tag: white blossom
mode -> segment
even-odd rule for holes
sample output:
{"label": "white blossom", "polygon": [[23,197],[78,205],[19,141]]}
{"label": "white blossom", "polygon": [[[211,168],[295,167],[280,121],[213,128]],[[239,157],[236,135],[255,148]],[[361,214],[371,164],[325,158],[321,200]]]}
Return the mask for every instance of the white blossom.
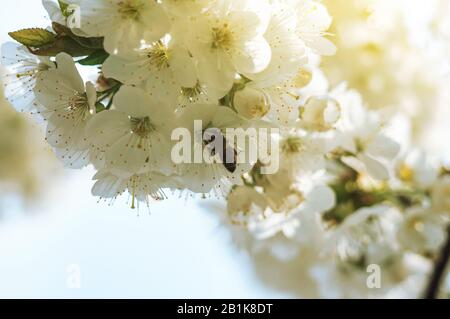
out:
{"label": "white blossom", "polygon": [[444,220],[437,214],[431,211],[420,208],[415,208],[405,212],[405,218],[402,225],[400,227],[397,237],[401,245],[407,249],[419,254],[435,254],[441,246],[444,241],[446,236]]}
{"label": "white blossom", "polygon": [[67,3],[79,6],[80,18],[80,30],[83,36],[100,37],[104,37],[104,45],[106,50],[112,54],[117,54],[126,55],[132,51],[140,48],[142,43],[150,44],[160,39],[170,28],[169,20],[161,5],[157,1],[135,0],[68,0]]}
{"label": "white blossom", "polygon": [[37,78],[40,77],[47,71],[55,68],[55,64],[48,58],[44,57],[38,57],[29,52],[27,48],[21,45],[16,44],[12,42],[7,42],[1,46],[1,63],[6,69],[4,78],[5,92],[6,97],[11,104],[20,112],[29,112],[36,113],[39,107],[35,97],[34,90]]}
{"label": "white blossom", "polygon": [[[382,133],[382,124],[379,115],[364,108],[360,97],[356,92],[348,91],[341,93],[336,93],[335,97],[342,109],[342,118],[338,126],[339,131],[338,136],[342,148],[350,153],[349,156],[344,157],[343,161],[358,171],[367,173],[376,179],[386,180],[390,177],[388,163],[395,158],[400,150],[400,145]],[[336,91],[343,90],[340,86]]]}
{"label": "white blossom", "polygon": [[266,0],[259,1],[249,0],[236,1],[232,0],[223,0],[216,6],[204,14],[191,19],[191,30],[188,34],[184,33],[184,42],[189,50],[198,61],[198,74],[201,82],[207,83],[216,89],[224,95],[231,89],[237,73],[246,74],[254,74],[262,71],[269,65],[271,58],[271,49],[264,35],[268,25],[270,16],[269,6]]}
{"label": "white blossom", "polygon": [[79,168],[89,164],[89,145],[86,138],[85,131],[87,123],[93,114],[97,97],[96,91],[94,85],[90,82],[84,84],[71,56],[62,53],[56,56],[57,69],[48,71],[44,76],[38,78],[34,91],[38,100],[42,107],[37,113],[47,121],[46,138],[49,144],[55,148],[55,152],[67,166],[74,168]]}
{"label": "white blossom", "polygon": [[175,106],[183,88],[194,88],[198,82],[194,61],[187,50],[171,42],[167,43],[161,40],[154,43],[149,47],[130,54],[125,57],[110,56],[105,62],[103,66],[103,72],[106,77],[118,80],[128,85],[138,85],[143,84],[147,92],[156,99],[167,101],[167,104]]}
{"label": "white blossom", "polygon": [[169,108],[140,89],[126,86],[121,88],[114,100],[114,109],[96,114],[89,122],[86,130],[86,134],[96,156],[104,157],[106,168],[117,177],[124,178],[145,173],[151,171],[161,172],[167,175],[171,173],[173,168],[170,159],[170,134],[171,116],[173,123],[174,117]]}
{"label": "white blossom", "polygon": [[438,212],[448,214],[450,213],[450,176],[446,176],[439,179],[433,184],[431,192],[431,198],[433,209]]}

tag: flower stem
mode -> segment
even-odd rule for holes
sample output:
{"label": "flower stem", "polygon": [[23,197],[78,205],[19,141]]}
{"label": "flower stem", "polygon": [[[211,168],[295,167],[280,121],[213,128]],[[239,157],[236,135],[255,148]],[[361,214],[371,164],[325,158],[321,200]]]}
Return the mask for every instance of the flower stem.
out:
{"label": "flower stem", "polygon": [[441,283],[445,276],[446,272],[446,268],[450,258],[450,225],[448,225],[447,230],[447,239],[442,249],[434,267],[429,283],[424,296],[425,299],[436,299],[438,295],[439,290]]}
{"label": "flower stem", "polygon": [[97,102],[101,102],[105,100],[107,98],[115,95],[119,90],[122,85],[122,83],[117,83],[110,88],[104,91],[100,92],[98,92]]}

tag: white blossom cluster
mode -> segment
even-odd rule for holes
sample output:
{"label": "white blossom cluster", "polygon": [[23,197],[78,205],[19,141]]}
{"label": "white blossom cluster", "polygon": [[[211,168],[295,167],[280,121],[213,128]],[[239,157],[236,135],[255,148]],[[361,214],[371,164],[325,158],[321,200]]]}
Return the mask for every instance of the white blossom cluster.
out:
{"label": "white blossom cluster", "polygon": [[[313,0],[69,0],[57,1],[42,0],[52,20],[52,28],[19,30],[10,34],[19,44],[11,42],[2,45],[2,63],[10,71],[5,80],[5,91],[9,100],[18,110],[31,113],[46,126],[46,139],[65,166],[78,169],[91,164],[97,170],[92,195],[113,200],[126,191],[132,196],[132,206],[166,198],[165,189],[225,195],[228,207],[227,219],[238,243],[270,264],[266,269],[286,272],[290,289],[298,268],[306,267],[321,296],[334,297],[356,293],[348,289],[341,293],[339,283],[353,280],[364,286],[359,280],[369,265],[378,265],[388,272],[389,283],[409,285],[426,272],[445,239],[450,210],[450,172],[420,150],[411,147],[408,119],[397,117],[386,118],[367,107],[359,93],[343,84],[330,84],[320,66],[322,56],[335,55],[336,47],[328,38],[332,19],[323,3]],[[267,155],[240,162],[223,163],[223,154],[231,150],[235,157],[247,150],[226,139],[224,133],[228,128],[277,130],[249,142],[248,149],[271,141]],[[200,148],[206,160],[175,163],[173,131],[181,128],[195,136],[195,121],[201,121],[201,133],[215,128],[220,134],[191,141],[193,153]],[[277,171],[271,175],[262,173],[273,161],[276,153]],[[224,139],[223,151],[210,148],[218,136]],[[379,293],[393,293],[387,282]],[[411,269],[411,260],[426,266]],[[337,286],[331,294],[322,284]]]}
{"label": "white blossom cluster", "polygon": [[[449,220],[450,177],[448,169],[443,169],[438,162],[417,148],[410,148],[404,140],[404,132],[397,133],[391,128],[399,126],[396,118],[390,123],[381,123],[378,114],[365,108],[359,93],[340,86],[329,93],[325,102],[340,105],[341,118],[325,136],[286,136],[282,143],[281,170],[276,175],[260,176],[257,167],[248,175],[246,185],[234,187],[228,199],[227,211],[230,218],[229,226],[237,245],[248,250],[256,261],[255,267],[270,269],[278,274],[260,271],[262,278],[276,287],[304,297],[353,298],[361,296],[415,298],[422,296],[433,264],[446,240]],[[372,265],[380,267],[383,278],[381,288],[366,286]],[[305,106],[323,105],[313,97]]]}
{"label": "white blossom cluster", "polygon": [[[35,39],[24,30],[20,31],[18,41],[25,44],[7,43],[2,46],[2,62],[11,71],[6,80],[6,93],[11,102],[18,110],[30,112],[46,122],[47,141],[67,167],[80,168],[92,163],[98,169],[92,194],[105,198],[113,198],[128,190],[134,199],[145,201],[164,198],[163,188],[186,189],[199,193],[208,193],[215,189],[228,187],[241,181],[240,177],[251,165],[238,165],[230,171],[218,163],[174,165],[171,160],[171,132],[178,127],[192,128],[192,120],[202,120],[204,128],[251,127],[270,127],[277,123],[283,125],[296,116],[289,100],[298,100],[295,90],[310,82],[311,73],[307,65],[310,57],[320,54],[333,54],[336,48],[325,36],[331,20],[325,7],[316,1],[257,1],[253,0],[187,1],[149,1],[137,0],[115,1],[98,0],[92,1],[42,1],[53,20],[53,43],[46,45],[23,42]],[[87,58],[89,65],[100,66],[101,76],[100,81],[83,79],[75,59],[69,53],[89,51],[99,41],[101,47]],[[99,55],[104,57],[100,63],[95,60]]]}
{"label": "white blossom cluster", "polygon": [[[446,35],[450,3],[444,0],[427,1],[415,0],[410,1],[368,0],[325,0],[324,2],[333,18],[333,24],[330,30],[334,35],[333,41],[339,49],[336,55],[322,59],[321,67],[332,85],[337,85],[343,81],[347,82],[350,87],[358,90],[370,108],[378,109],[386,118],[400,112],[411,121],[415,142],[430,152],[442,155],[443,151],[438,138],[446,130],[439,127],[449,126],[440,119],[449,117],[449,75],[448,46],[450,38]],[[433,105],[433,112],[430,112],[430,105]]]}

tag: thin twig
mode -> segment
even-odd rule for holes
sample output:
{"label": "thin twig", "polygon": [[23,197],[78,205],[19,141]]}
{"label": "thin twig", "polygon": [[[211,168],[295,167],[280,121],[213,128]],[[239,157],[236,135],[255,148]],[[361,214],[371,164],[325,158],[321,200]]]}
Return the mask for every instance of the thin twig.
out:
{"label": "thin twig", "polygon": [[427,288],[424,297],[426,299],[436,299],[442,282],[445,276],[446,272],[446,268],[450,258],[450,224],[447,229],[447,239],[445,244],[442,249],[434,268]]}

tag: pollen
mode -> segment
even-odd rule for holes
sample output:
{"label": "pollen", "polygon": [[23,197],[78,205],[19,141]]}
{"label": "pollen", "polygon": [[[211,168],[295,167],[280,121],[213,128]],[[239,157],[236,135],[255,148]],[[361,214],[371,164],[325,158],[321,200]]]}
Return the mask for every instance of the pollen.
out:
{"label": "pollen", "polygon": [[88,99],[86,94],[75,91],[73,95],[68,99],[67,106],[68,113],[66,116],[71,118],[75,117],[84,119],[88,116],[90,112],[90,108]]}
{"label": "pollen", "polygon": [[136,117],[131,117],[130,119],[131,125],[131,129],[133,133],[144,139],[147,139],[152,131],[154,131],[153,125],[152,125],[149,117],[138,118]]}
{"label": "pollen", "polygon": [[118,2],[118,11],[122,18],[125,19],[135,20],[139,20],[141,16],[141,12],[145,5],[143,1],[141,0],[123,0]]}
{"label": "pollen", "polygon": [[312,77],[313,76],[311,71],[307,69],[303,68],[301,68],[297,73],[292,82],[293,86],[296,88],[303,88],[309,84],[311,83]]}
{"label": "pollen", "polygon": [[201,84],[198,81],[194,87],[182,87],[181,89],[181,93],[183,97],[190,101],[192,101],[196,99],[197,97],[203,93]]}
{"label": "pollen", "polygon": [[233,33],[230,28],[228,23],[224,23],[224,24],[218,27],[214,27],[212,30],[213,36],[212,48],[215,49],[228,49],[232,46],[233,40]]}
{"label": "pollen", "polygon": [[414,172],[412,168],[406,164],[403,164],[399,169],[398,174],[399,178],[403,181],[407,182],[411,182],[413,180],[414,176]]}
{"label": "pollen", "polygon": [[414,229],[414,230],[418,232],[419,233],[423,233],[425,229],[425,225],[422,221],[418,220],[414,220],[412,224],[414,225],[412,225]]}
{"label": "pollen", "polygon": [[147,55],[148,58],[151,66],[155,67],[159,70],[161,70],[170,67],[170,62],[169,64],[170,56],[170,51],[161,41],[157,41],[152,47],[149,51]]}
{"label": "pollen", "polygon": [[268,113],[269,109],[268,104],[263,101],[261,102],[263,103],[258,103],[251,106],[250,111],[251,116],[252,114],[252,118],[261,117],[263,117]]}
{"label": "pollen", "polygon": [[16,76],[18,78],[29,77],[33,77],[37,74],[38,70],[36,69],[37,70],[33,70],[25,71],[21,73],[17,73]]}
{"label": "pollen", "polygon": [[292,154],[301,152],[304,148],[303,140],[299,137],[294,136],[286,138],[282,144],[282,151],[285,153]]}

